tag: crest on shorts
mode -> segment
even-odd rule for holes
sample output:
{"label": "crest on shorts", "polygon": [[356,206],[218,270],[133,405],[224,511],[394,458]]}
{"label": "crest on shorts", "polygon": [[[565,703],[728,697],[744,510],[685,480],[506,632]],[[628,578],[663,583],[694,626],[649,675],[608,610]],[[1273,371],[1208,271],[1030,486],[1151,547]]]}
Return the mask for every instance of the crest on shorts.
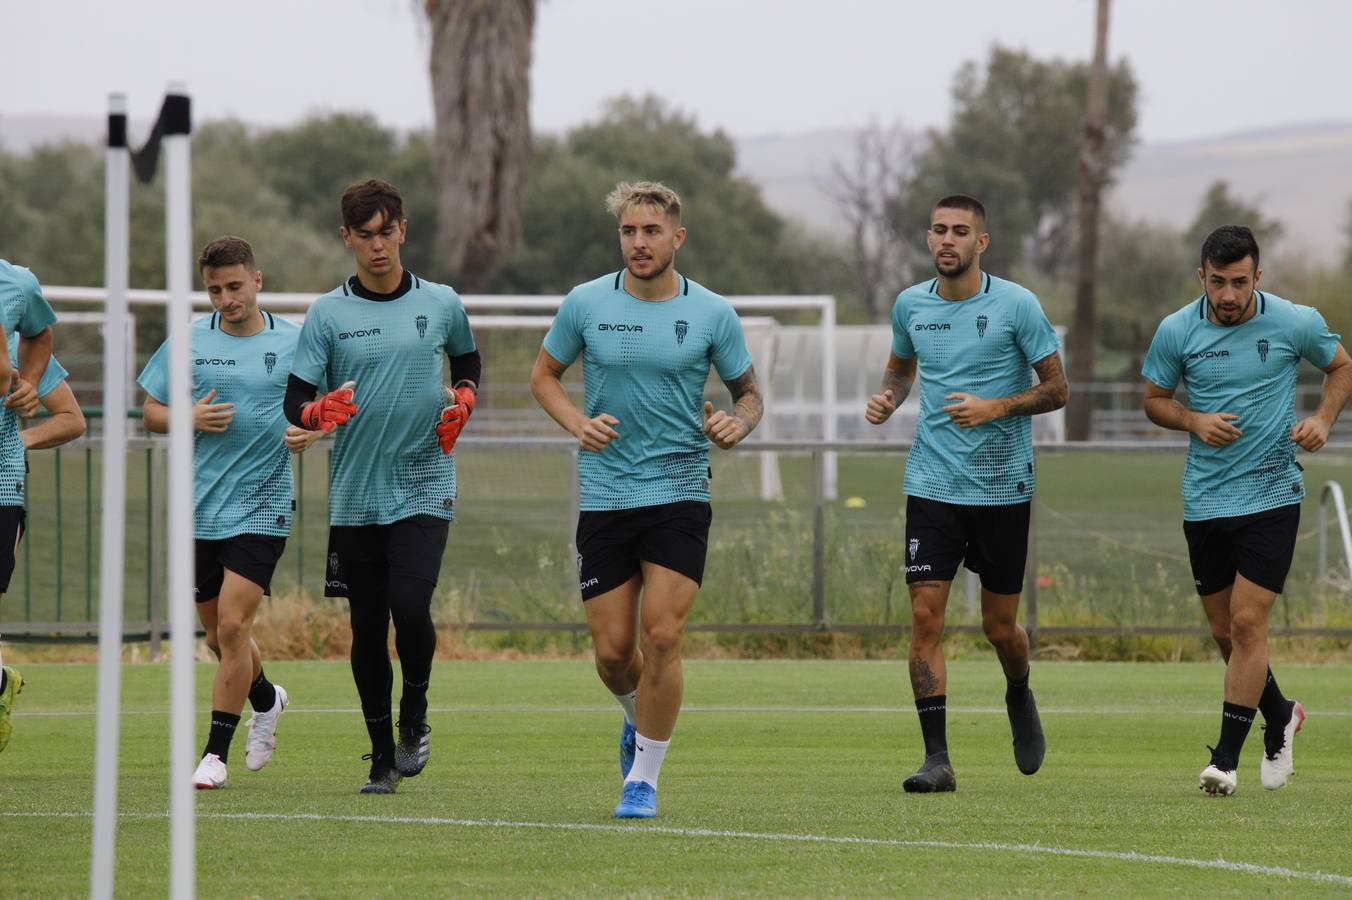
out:
{"label": "crest on shorts", "polygon": [[919,547],[919,542],[918,538],[911,538],[908,543],[908,549],[910,561],[914,563]]}
{"label": "crest on shorts", "polygon": [[264,354],[263,359],[266,371],[269,375],[273,372],[277,359],[276,353],[269,351]]}
{"label": "crest on shorts", "polygon": [[428,317],[425,315],[417,315],[415,318],[415,323],[420,339],[424,339],[428,324]]}
{"label": "crest on shorts", "polygon": [[576,560],[578,571],[581,572],[583,563],[583,557],[580,553],[576,555]]}
{"label": "crest on shorts", "polygon": [[676,320],[674,327],[678,345],[682,344],[688,333],[688,322],[685,320]]}
{"label": "crest on shorts", "polygon": [[329,555],[328,563],[330,574],[336,577],[339,570],[339,555],[335,552],[331,552]]}
{"label": "crest on shorts", "polygon": [[988,323],[988,317],[983,314],[977,316],[975,322],[979,338],[984,338],[984,334],[987,329]]}
{"label": "crest on shorts", "polygon": [[1261,338],[1256,341],[1256,345],[1261,364],[1262,362],[1264,365],[1269,354],[1270,344],[1268,340],[1264,338]]}

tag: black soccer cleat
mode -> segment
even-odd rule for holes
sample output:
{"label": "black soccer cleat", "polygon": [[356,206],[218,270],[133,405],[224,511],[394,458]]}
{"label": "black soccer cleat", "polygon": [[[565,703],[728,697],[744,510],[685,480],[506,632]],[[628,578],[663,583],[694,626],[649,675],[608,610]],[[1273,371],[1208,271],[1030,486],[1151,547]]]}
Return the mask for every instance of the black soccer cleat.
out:
{"label": "black soccer cleat", "polygon": [[946,750],[928,756],[918,771],[903,781],[903,788],[906,793],[921,793],[952,792],[956,790],[956,778]]}
{"label": "black soccer cleat", "polygon": [[362,760],[371,760],[371,767],[367,782],[360,789],[361,794],[394,794],[401,776],[397,770],[391,766],[381,757],[371,754],[362,756]]}
{"label": "black soccer cleat", "polygon": [[1012,732],[1014,757],[1019,770],[1026,775],[1032,775],[1040,769],[1045,756],[1046,744],[1035,699],[1031,690],[1027,690],[1025,703],[1011,706],[1007,704],[1007,711]]}
{"label": "black soccer cleat", "polygon": [[396,724],[397,738],[395,749],[395,765],[401,777],[413,777],[421,773],[430,756],[430,728],[424,715],[412,720],[406,727],[402,720]]}

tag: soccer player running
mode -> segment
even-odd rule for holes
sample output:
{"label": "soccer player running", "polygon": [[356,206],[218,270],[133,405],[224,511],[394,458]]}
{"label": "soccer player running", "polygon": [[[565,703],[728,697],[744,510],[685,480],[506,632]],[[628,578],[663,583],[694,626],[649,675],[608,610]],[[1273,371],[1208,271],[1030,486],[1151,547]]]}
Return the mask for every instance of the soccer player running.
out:
{"label": "soccer player running", "polygon": [[[56,448],[80,437],[85,433],[87,423],[77,399],[66,380],[69,374],[56,358],[52,355],[37,387],[21,381],[16,385],[4,402],[5,409],[0,410],[0,433],[8,435],[7,416],[13,415],[26,419],[34,416],[40,404],[46,411],[48,416],[18,432],[22,447],[25,451]],[[4,439],[0,441],[0,452],[5,454],[5,467],[21,476],[26,469],[25,461],[21,459],[14,463],[8,440]],[[18,347],[18,335],[10,335],[8,343],[12,366],[17,369]]]}
{"label": "soccer player running", "polygon": [[[0,259],[0,338],[18,334],[17,365],[12,363],[8,352],[0,354],[0,393],[11,394],[5,401],[5,414],[0,425],[0,483],[0,602],[7,590],[16,564],[16,549],[25,529],[24,489],[26,475],[17,416],[7,414],[16,408],[25,394],[41,381],[50,359],[53,341],[51,326],[57,318],[44,296],[37,280],[29,270]],[[13,725],[11,715],[16,695],[22,691],[24,680],[15,668],[4,666],[0,657],[0,751],[4,750],[11,738]]]}
{"label": "soccer player running", "polygon": [[[531,375],[531,391],[548,414],[578,439],[581,499],[576,538],[581,593],[601,680],[617,698],[624,714],[620,743],[621,799],[613,814],[621,818],[655,817],[658,777],[677,720],[683,693],[681,646],[685,624],[703,577],[711,519],[708,444],[730,449],[746,437],[762,418],[763,400],[737,314],[726,300],[678,273],[673,261],[686,236],[678,195],[660,183],[620,183],[606,200],[617,220],[624,268],[571,290],[545,338]],[[730,416],[702,398],[711,363],[729,389],[736,409]],[[585,412],[574,405],[560,382],[564,371],[581,356],[584,363]]]}
{"label": "soccer player running", "polygon": [[[259,308],[258,295],[263,283],[250,244],[239,237],[225,236],[206,245],[197,262],[214,312],[192,323],[191,338],[194,445],[195,563],[195,601],[208,646],[220,661],[213,685],[209,736],[193,780],[198,789],[217,789],[227,786],[229,750],[247,698],[252,708],[244,761],[249,770],[259,770],[273,757],[278,720],[290,701],[284,687],[270,683],[263,670],[260,652],[252,636],[255,614],[283,552],[292,521],[294,491],[289,452],[302,451],[310,442],[308,433],[287,427],[281,408],[300,328]],[[148,394],[142,412],[147,430],[166,434],[170,428],[168,340],[149,359],[137,381]]]}
{"label": "soccer player running", "polygon": [[[314,302],[307,315],[286,396],[287,419],[308,430],[338,431],[330,472],[330,530],[326,596],[348,597],[352,632],[351,665],[371,745],[369,777],[361,793],[393,794],[400,778],[419,775],[430,757],[427,693],[437,638],[430,610],[456,500],[455,443],[475,405],[482,364],[463,304],[453,288],[423,280],[404,268],[399,257],[408,232],[400,192],[387,182],[371,180],[351,185],[341,197],[342,239],[355,258],[356,274]],[[398,720],[392,723],[393,672],[388,650],[388,630],[392,619],[403,681]],[[444,387],[443,368],[449,357],[451,387]],[[341,385],[316,399],[319,384]]]}
{"label": "soccer player running", "polygon": [[[1318,452],[1352,391],[1352,359],[1317,311],[1257,289],[1261,278],[1258,245],[1249,227],[1229,225],[1214,230],[1203,243],[1198,272],[1205,293],[1160,322],[1143,365],[1145,413],[1154,424],[1191,434],[1182,486],[1185,534],[1194,581],[1213,636],[1226,662],[1220,738],[1199,778],[1201,789],[1212,795],[1233,795],[1242,746],[1259,709],[1266,723],[1260,781],[1267,790],[1285,787],[1294,769],[1292,743],[1306,716],[1302,704],[1284,697],[1268,665],[1267,639],[1271,609],[1291,567],[1305,485],[1295,449]],[[1315,414],[1297,421],[1294,390],[1302,357],[1327,373]],[[1180,382],[1186,390],[1186,407],[1174,397]]]}
{"label": "soccer player running", "polygon": [[[954,791],[957,785],[946,742],[946,666],[941,642],[951,584],[961,564],[980,575],[983,632],[994,647],[1007,679],[1005,699],[1017,768],[1028,776],[1038,771],[1045,755],[1045,741],[1030,681],[1028,634],[1017,622],[1035,480],[1030,417],[1065,405],[1069,392],[1058,350],[1060,342],[1034,294],[1022,286],[981,271],[980,257],[989,244],[984,206],[970,196],[952,195],[934,205],[927,240],[938,276],[902,291],[892,311],[893,343],[878,392],[867,401],[866,421],[883,424],[906,398],[920,369],[923,373],[917,431],[905,468],[906,520],[906,576],[912,607],[909,673],[924,742],[925,759],[919,770],[902,782],[906,793]],[[1040,381],[1033,386],[1030,368]]]}

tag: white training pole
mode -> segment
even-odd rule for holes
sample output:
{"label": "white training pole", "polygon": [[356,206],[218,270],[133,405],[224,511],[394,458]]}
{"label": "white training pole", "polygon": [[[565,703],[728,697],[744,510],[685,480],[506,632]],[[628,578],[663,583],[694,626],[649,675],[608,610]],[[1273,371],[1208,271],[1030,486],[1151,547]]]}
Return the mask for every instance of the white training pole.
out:
{"label": "white training pole", "polygon": [[105,171],[105,252],[106,318],[103,329],[104,355],[103,405],[104,413],[100,579],[100,611],[96,738],[94,766],[94,808],[90,889],[91,898],[102,900],[113,897],[119,760],[120,674],[123,622],[123,584],[126,445],[125,328],[129,274],[129,154],[125,94],[112,94],[109,98],[108,129]]}
{"label": "white training pole", "polygon": [[169,469],[167,494],[169,539],[167,595],[170,629],[171,728],[170,763],[171,897],[177,900],[195,895],[195,789],[191,780],[196,763],[194,717],[195,674],[194,670],[195,614],[192,602],[193,578],[193,425],[190,358],[191,262],[190,104],[183,84],[173,83],[165,102],[163,141],[166,191],[166,286],[168,291],[167,328],[169,341],[170,393]]}
{"label": "white training pole", "polygon": [[[828,296],[822,310],[820,327],[822,343],[822,379],[824,426],[821,438],[826,441],[835,441],[838,437],[836,325],[835,298]],[[833,450],[824,453],[824,497],[828,500],[835,500],[838,496],[838,465],[837,452]]]}

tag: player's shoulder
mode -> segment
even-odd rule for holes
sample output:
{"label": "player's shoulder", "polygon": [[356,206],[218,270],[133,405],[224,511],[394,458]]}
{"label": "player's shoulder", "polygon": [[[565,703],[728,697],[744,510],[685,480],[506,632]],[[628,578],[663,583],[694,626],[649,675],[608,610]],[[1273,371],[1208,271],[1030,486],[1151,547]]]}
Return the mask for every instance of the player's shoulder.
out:
{"label": "player's shoulder", "polygon": [[1037,295],[1032,290],[1017,282],[984,272],[984,279],[983,292],[1001,300],[1029,304],[1040,305],[1040,301]]}
{"label": "player's shoulder", "polygon": [[302,325],[285,316],[273,313],[267,310],[263,310],[264,320],[264,331],[280,336],[291,337],[297,336],[302,329]]}
{"label": "player's shoulder", "polygon": [[574,286],[565,297],[565,302],[578,303],[595,302],[619,294],[623,293],[623,269]]}
{"label": "player's shoulder", "polygon": [[0,282],[8,282],[16,286],[25,292],[30,292],[39,289],[39,283],[37,278],[29,268],[0,259]]}
{"label": "player's shoulder", "polygon": [[731,301],[725,296],[715,292],[694,280],[682,275],[680,279],[680,295],[689,297],[701,304],[715,308],[719,310],[734,311]]}
{"label": "player's shoulder", "polygon": [[1192,299],[1187,303],[1162,318],[1156,331],[1185,333],[1207,322],[1207,302],[1204,294]]}
{"label": "player's shoulder", "polygon": [[1317,309],[1313,306],[1303,305],[1267,291],[1255,291],[1255,300],[1259,305],[1260,313],[1278,319],[1298,319],[1303,320],[1319,314]]}
{"label": "player's shoulder", "polygon": [[425,279],[411,272],[412,282],[412,289],[425,296],[430,297],[441,302],[463,305],[462,299],[456,290],[450,285]]}

